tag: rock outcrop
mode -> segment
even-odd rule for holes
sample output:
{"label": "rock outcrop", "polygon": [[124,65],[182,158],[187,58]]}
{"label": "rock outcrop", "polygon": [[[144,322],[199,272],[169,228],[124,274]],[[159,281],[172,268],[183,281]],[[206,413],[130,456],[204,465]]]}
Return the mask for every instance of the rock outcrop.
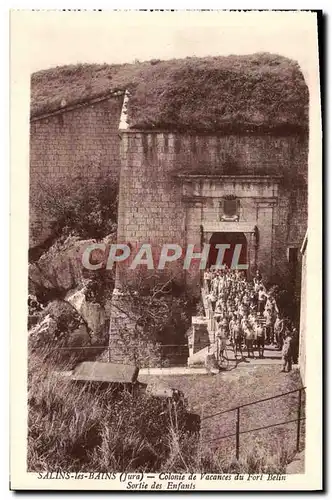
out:
{"label": "rock outcrop", "polygon": [[106,301],[105,305],[90,300],[87,291],[88,284],[86,284],[75,290],[69,291],[65,298],[66,301],[71,304],[86,323],[91,333],[92,343],[100,343],[103,339],[107,344],[109,326],[110,306]]}
{"label": "rock outcrop", "polygon": [[29,334],[29,347],[31,351],[43,351],[48,354],[52,354],[58,360],[64,360],[70,358],[76,358],[76,361],[84,356],[84,349],[79,349],[84,347],[91,346],[91,339],[88,326],[83,320],[72,305],[65,301],[60,300],[56,300],[49,303],[43,311],[39,322],[30,329]]}
{"label": "rock outcrop", "polygon": [[77,237],[71,236],[63,241],[59,240],[45,253],[35,262],[29,265],[29,284],[30,292],[37,296],[44,294],[47,301],[47,294],[58,293],[58,297],[81,284],[87,273],[82,264],[82,256],[84,251],[88,245],[94,243],[94,240],[82,240]]}
{"label": "rock outcrop", "polygon": [[[29,292],[39,298],[42,293],[47,294],[47,292],[58,292],[59,296],[63,294],[61,298],[70,290],[75,289],[80,286],[87,280],[95,277],[97,271],[89,270],[85,268],[82,262],[82,257],[84,252],[88,246],[97,242],[93,239],[83,240],[76,236],[68,236],[66,239],[60,238],[36,261],[29,264]],[[109,247],[114,241],[114,234],[104,236],[106,237],[100,242],[106,245],[105,251],[96,249],[91,251],[90,260],[94,264],[102,262],[106,265]],[[107,270],[107,273],[111,276],[113,270]]]}
{"label": "rock outcrop", "polygon": [[[110,311],[109,299],[113,290],[113,276],[112,271],[97,271],[87,270],[82,263],[82,256],[87,246],[94,244],[95,240],[83,240],[74,236],[69,236],[65,240],[59,239],[35,262],[29,264],[29,317],[28,321],[29,335],[29,348],[34,349],[41,349],[60,350],[67,354],[75,351],[74,347],[95,346],[99,356],[101,347],[108,343],[108,335]],[[90,259],[93,263],[102,262],[107,259],[108,250],[104,252],[92,251]],[[106,245],[106,249],[112,243],[114,236],[109,234],[103,241]],[[89,349],[90,354],[95,349]],[[85,349],[86,355],[89,350]]]}

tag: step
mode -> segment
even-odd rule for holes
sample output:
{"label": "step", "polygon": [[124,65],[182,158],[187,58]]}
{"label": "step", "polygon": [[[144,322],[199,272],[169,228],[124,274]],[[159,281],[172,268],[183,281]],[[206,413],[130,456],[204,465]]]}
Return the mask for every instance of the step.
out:
{"label": "step", "polygon": [[192,355],[188,357],[188,358],[187,362],[188,366],[194,366],[201,365],[205,366],[205,364],[206,358],[208,354],[215,354],[216,350],[216,345],[210,345],[198,351]]}
{"label": "step", "polygon": [[139,379],[140,376],[151,375],[167,376],[186,375],[208,374],[211,372],[204,367],[188,367],[184,366],[182,367],[170,367],[160,368],[156,367],[154,368],[141,368],[139,372]]}

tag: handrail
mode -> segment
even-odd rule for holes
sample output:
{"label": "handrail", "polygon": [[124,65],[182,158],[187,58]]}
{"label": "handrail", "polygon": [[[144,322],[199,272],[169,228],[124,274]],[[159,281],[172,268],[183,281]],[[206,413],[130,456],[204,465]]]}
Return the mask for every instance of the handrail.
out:
{"label": "handrail", "polygon": [[[65,346],[53,347],[49,350],[59,350],[63,349],[70,350],[94,349],[107,349],[111,346],[107,345],[97,345],[95,346]],[[176,347],[184,347],[188,348],[188,344],[162,344],[160,345],[155,345],[159,348],[170,347],[178,348]],[[34,347],[34,349],[41,349],[41,350],[45,349],[45,347],[39,346],[38,347]],[[203,343],[204,346],[208,346],[210,344],[208,343]]]}
{"label": "handrail", "polygon": [[[306,417],[302,417],[299,419],[298,419],[298,418],[269,425],[243,431],[239,431],[238,435],[239,434],[243,434],[253,432],[270,428],[278,426],[296,422],[300,420],[301,421],[306,419]],[[210,440],[204,441],[201,443],[204,444],[209,443],[221,440],[230,437],[236,436],[237,434],[236,432],[230,434],[215,438]]]}
{"label": "handrail", "polygon": [[287,395],[293,393],[306,389],[306,387],[303,387],[296,389],[274,396],[258,400],[252,401],[254,402],[247,403],[233,407],[227,410],[224,410],[208,416],[202,418],[202,420],[205,420],[225,413],[237,410],[239,408],[250,406],[254,404],[270,400]]}
{"label": "handrail", "polygon": [[[235,446],[236,452],[236,459],[239,460],[240,448],[240,435],[270,428],[291,423],[297,422],[296,437],[296,451],[298,452],[300,448],[300,442],[301,422],[307,418],[305,417],[301,417],[302,401],[302,391],[306,389],[304,386],[300,388],[277,395],[247,403],[210,415],[201,418],[201,420],[206,420],[213,417],[233,411],[236,411],[236,429],[234,433],[222,436],[209,440],[203,441],[202,444],[210,443],[234,436],[236,437],[236,442]],[[247,429],[243,431],[240,431],[240,409],[244,407],[251,406],[255,404],[275,399],[291,394],[298,391],[297,419],[294,419],[251,429]]]}

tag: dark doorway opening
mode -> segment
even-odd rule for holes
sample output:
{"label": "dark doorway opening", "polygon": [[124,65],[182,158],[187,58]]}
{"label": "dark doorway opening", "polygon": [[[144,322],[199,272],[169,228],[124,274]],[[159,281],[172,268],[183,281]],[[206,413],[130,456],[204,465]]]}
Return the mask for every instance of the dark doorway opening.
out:
{"label": "dark doorway opening", "polygon": [[216,245],[225,244],[229,244],[230,248],[226,249],[222,263],[230,268],[232,263],[235,247],[236,245],[241,244],[241,251],[239,257],[238,264],[248,264],[247,259],[247,240],[243,232],[217,232],[212,234],[209,242],[210,246],[208,262],[208,268],[216,264],[218,252],[218,248],[216,248]]}

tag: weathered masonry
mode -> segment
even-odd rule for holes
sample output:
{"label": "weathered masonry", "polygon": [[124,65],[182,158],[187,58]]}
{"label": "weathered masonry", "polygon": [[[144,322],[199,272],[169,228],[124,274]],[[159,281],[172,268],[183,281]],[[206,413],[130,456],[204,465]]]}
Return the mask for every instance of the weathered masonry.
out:
{"label": "weathered masonry", "polygon": [[38,202],[43,191],[47,190],[51,192],[58,185],[64,184],[69,186],[72,179],[80,175],[86,183],[102,182],[110,176],[118,178],[120,169],[119,144],[118,130],[120,113],[123,101],[123,94],[118,92],[103,97],[89,100],[84,103],[61,107],[53,112],[34,115],[30,122],[30,248],[43,242],[49,235],[51,221],[45,219],[45,215],[40,207]]}
{"label": "weathered masonry", "polygon": [[[31,247],[46,238],[49,223],[38,210],[38,198],[41,190],[50,188],[60,181],[70,186],[70,180],[78,174],[89,182],[103,182],[111,176],[119,176],[118,243],[127,244],[134,251],[148,242],[152,247],[156,267],[162,245],[174,243],[182,247],[184,254],[189,245],[194,245],[195,252],[200,253],[206,244],[210,244],[208,266],[215,264],[218,245],[228,244],[224,259],[229,265],[236,245],[241,245],[240,263],[247,266],[249,278],[259,269],[266,282],[293,285],[294,293],[300,293],[300,250],[307,226],[308,105],[309,97],[307,85],[297,63],[281,56],[263,53],[249,55],[146,62],[142,64],[72,68],[50,70],[36,78],[35,102],[33,108],[40,111],[31,118],[30,233]],[[187,270],[183,268],[183,257],[168,263],[161,273],[163,279],[171,277],[182,285],[196,297],[200,295],[203,271],[198,268],[199,260]],[[110,337],[111,360],[123,358],[130,342],[131,326],[126,310],[120,313],[115,308],[111,316]],[[116,292],[139,273],[149,273],[145,264],[132,271],[129,258],[126,264],[117,267]],[[49,98],[48,74],[60,78],[55,87],[59,94],[50,99],[51,111],[46,114],[44,103]],[[120,326],[126,324],[129,336],[129,344],[121,346],[116,337]],[[72,90],[73,74],[79,87],[78,95]],[[61,101],[61,91],[74,102]],[[114,295],[113,307],[122,295]]]}
{"label": "weathered masonry", "polygon": [[[248,278],[259,269],[267,283],[291,283],[295,294],[300,292],[300,249],[307,225],[307,182],[308,130],[293,130],[246,133],[207,133],[161,130],[140,130],[127,127],[127,94],[120,122],[121,142],[120,147],[121,166],[118,217],[118,242],[127,244],[133,249],[137,249],[147,242],[151,245],[157,263],[163,244],[179,244],[185,250],[189,244],[193,244],[197,252],[201,252],[205,243],[211,244],[208,265],[214,264],[216,258],[215,245],[226,242],[230,247],[225,254],[226,263],[230,264],[235,245],[241,242],[242,250],[239,261],[248,265]],[[164,271],[160,271],[165,279],[170,277],[182,284],[195,296],[200,297],[203,271],[197,265],[185,270],[181,259],[168,263]],[[123,359],[130,344],[124,342],[117,334],[126,320],[127,332],[131,327],[129,319],[119,314],[118,308],[121,298],[115,296],[111,318],[109,359],[115,361]],[[136,272],[149,274],[144,264],[135,270],[129,269],[130,259],[128,264],[117,268],[117,288],[136,277]]]}
{"label": "weathered masonry", "polygon": [[306,361],[306,336],[307,330],[306,326],[307,322],[307,252],[308,234],[306,233],[301,249],[302,259],[302,265],[301,288],[301,302],[300,325],[299,354],[299,359],[298,361],[303,385],[305,385]]}

